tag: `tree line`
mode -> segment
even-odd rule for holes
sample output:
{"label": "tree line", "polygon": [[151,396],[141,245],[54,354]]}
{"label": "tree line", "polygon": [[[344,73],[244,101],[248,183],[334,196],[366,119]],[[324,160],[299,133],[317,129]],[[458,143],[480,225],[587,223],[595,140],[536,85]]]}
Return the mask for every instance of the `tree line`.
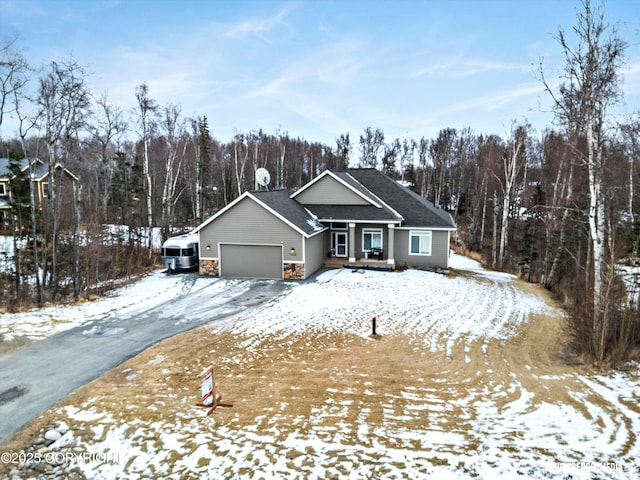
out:
{"label": "tree line", "polygon": [[540,133],[525,121],[514,121],[507,132],[488,134],[465,129],[444,128],[433,138],[387,138],[381,128],[367,127],[356,137],[343,133],[330,145],[291,136],[286,130],[237,132],[227,142],[214,138],[207,116],[184,117],[179,104],[158,105],[150,85],[141,82],[132,94],[136,107],[127,113],[103,96],[95,97],[87,86],[87,71],[74,60],[51,63],[35,73],[26,62],[14,37],[0,45],[0,128],[7,113],[20,121],[16,138],[2,139],[0,156],[40,158],[69,169],[80,178],[75,205],[60,206],[60,186],[52,182],[47,205],[38,211],[28,199],[31,183],[17,171],[13,180],[15,269],[2,273],[1,292],[4,305],[89,295],[114,280],[149,267],[154,260],[149,229],[160,226],[164,237],[194,226],[227,205],[246,190],[256,188],[254,173],[260,166],[272,172],[270,188],[298,189],[325,170],[358,167],[379,169],[452,214],[458,226],[454,247],[477,254],[489,266],[514,273],[553,291],[566,304],[571,314],[568,326],[573,354],[600,364],[634,356],[639,342],[638,306],[630,301],[618,270],[622,262],[634,262],[640,247],[637,159],[640,153],[638,114],[616,122],[610,110],[622,99],[620,77],[627,45],[614,26],[605,22],[604,10],[584,0],[573,30],[576,40],[571,44],[562,28],[556,37],[566,60],[558,87],[552,87],[541,63],[538,76],[554,102],[556,123]]}

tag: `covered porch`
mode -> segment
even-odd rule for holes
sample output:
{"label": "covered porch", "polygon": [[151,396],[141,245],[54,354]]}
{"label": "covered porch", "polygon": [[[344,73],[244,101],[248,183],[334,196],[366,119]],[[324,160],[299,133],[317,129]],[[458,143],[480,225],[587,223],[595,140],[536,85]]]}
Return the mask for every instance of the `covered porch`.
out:
{"label": "covered porch", "polygon": [[386,259],[382,260],[359,258],[349,262],[349,258],[337,257],[329,257],[324,259],[323,265],[324,267],[333,268],[346,268],[357,269],[359,268],[376,270],[389,271],[394,270],[395,266],[394,264],[390,264]]}
{"label": "covered porch", "polygon": [[330,267],[342,267],[346,264],[368,266],[385,266],[393,268],[395,264],[394,255],[394,240],[396,224],[389,223],[384,224],[368,222],[327,222],[329,227],[325,236],[328,253],[324,260],[324,265]]}

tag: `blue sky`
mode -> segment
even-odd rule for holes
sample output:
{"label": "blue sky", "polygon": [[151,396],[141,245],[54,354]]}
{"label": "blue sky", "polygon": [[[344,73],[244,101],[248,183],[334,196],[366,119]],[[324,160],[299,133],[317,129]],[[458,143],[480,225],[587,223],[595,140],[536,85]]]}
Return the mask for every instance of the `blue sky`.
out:
{"label": "blue sky", "polygon": [[[72,57],[90,72],[88,83],[96,96],[106,93],[110,101],[128,112],[135,106],[134,87],[146,81],[151,95],[160,105],[180,104],[184,116],[207,116],[213,136],[227,142],[234,133],[262,129],[268,133],[287,131],[290,135],[333,145],[338,134],[349,132],[354,143],[366,127],[381,128],[387,138],[433,138],[442,127],[471,128],[476,132],[508,134],[512,121],[529,120],[538,131],[551,124],[550,101],[537,77],[536,68],[542,58],[548,79],[555,80],[563,59],[555,36],[560,25],[569,30],[574,23],[578,0],[431,0],[255,1],[175,0],[0,0],[0,39],[18,32],[30,63],[37,67]],[[609,22],[621,21],[620,34],[630,42],[624,88],[627,103],[618,110],[623,114],[640,110],[640,0],[609,0],[605,3]],[[6,123],[3,136],[11,136],[10,123]]]}

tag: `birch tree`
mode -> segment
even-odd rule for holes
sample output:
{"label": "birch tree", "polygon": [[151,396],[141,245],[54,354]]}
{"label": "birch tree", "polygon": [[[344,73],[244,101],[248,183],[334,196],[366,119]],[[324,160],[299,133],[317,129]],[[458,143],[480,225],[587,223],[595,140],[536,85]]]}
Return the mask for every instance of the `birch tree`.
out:
{"label": "birch tree", "polygon": [[108,97],[104,93],[96,102],[95,122],[90,126],[91,136],[99,146],[99,161],[94,163],[94,179],[96,183],[97,202],[101,202],[102,218],[107,222],[109,217],[108,207],[110,195],[109,191],[113,181],[115,166],[115,157],[120,145],[119,139],[127,129],[127,125],[123,118],[123,113],[121,109],[109,102]]}
{"label": "birch tree", "polygon": [[[40,78],[39,93],[37,100],[38,110],[37,117],[47,145],[49,174],[48,203],[47,213],[49,218],[50,228],[51,263],[50,282],[52,289],[52,298],[56,297],[58,286],[58,249],[61,218],[60,213],[64,183],[64,170],[74,147],[78,145],[78,133],[86,127],[86,121],[91,112],[90,92],[86,84],[86,70],[72,59],[59,63],[53,61]],[[77,243],[74,249],[75,262],[79,261]],[[74,238],[79,234],[75,231]],[[59,164],[61,169],[55,168]]]}
{"label": "birch tree", "polygon": [[525,145],[527,137],[527,126],[517,126],[512,129],[511,138],[507,147],[504,152],[502,160],[503,172],[504,177],[501,179],[502,193],[502,212],[500,238],[498,257],[498,265],[502,266],[504,262],[505,252],[509,230],[509,217],[511,212],[514,190],[519,175],[524,168],[526,163],[525,152]]}
{"label": "birch tree", "polygon": [[5,115],[14,112],[18,107],[18,100],[23,97],[30,74],[30,69],[26,59],[17,46],[17,38],[11,38],[0,45],[0,128],[2,126]]}
{"label": "birch tree", "polygon": [[336,139],[336,154],[340,162],[339,169],[345,169],[349,168],[349,162],[352,146],[351,148],[349,133],[344,134],[340,134]]}
{"label": "birch tree", "polygon": [[245,177],[245,169],[249,153],[249,147],[244,134],[236,134],[232,145],[233,151],[233,157],[235,178],[237,195],[240,196],[243,192],[243,188]]}
{"label": "birch tree", "polygon": [[367,127],[363,135],[360,136],[360,143],[361,155],[360,166],[364,168],[378,168],[380,153],[384,146],[385,140],[384,133],[379,128],[374,131],[371,127]]}
{"label": "birch tree", "polygon": [[153,208],[153,184],[150,170],[149,149],[150,136],[154,123],[154,116],[157,110],[157,103],[149,97],[149,88],[145,82],[136,87],[135,94],[138,105],[138,119],[140,130],[141,140],[143,144],[143,175],[145,180],[147,220],[148,234],[148,242],[149,258],[151,258],[152,252],[152,246]]}
{"label": "birch tree", "polygon": [[185,129],[184,122],[180,119],[181,108],[177,105],[169,104],[162,111],[162,119],[160,125],[165,141],[165,172],[162,194],[162,202],[161,223],[164,228],[168,228],[173,219],[174,208],[177,195],[177,189],[178,183],[182,169],[182,164],[186,155],[187,142],[185,140]]}
{"label": "birch tree", "polygon": [[557,37],[564,57],[564,67],[561,73],[558,92],[546,81],[542,67],[540,71],[543,83],[554,102],[556,116],[567,131],[569,138],[585,138],[587,151],[583,154],[583,160],[588,172],[589,194],[588,220],[593,261],[593,286],[591,342],[592,351],[597,361],[601,362],[605,359],[609,324],[605,307],[606,303],[605,274],[607,270],[606,238],[607,210],[605,203],[605,191],[604,176],[607,157],[605,152],[606,130],[610,109],[621,97],[619,81],[627,44],[620,38],[616,27],[605,23],[603,6],[592,8],[591,0],[583,0],[582,10],[577,12],[577,23],[573,28],[573,36],[561,28]]}

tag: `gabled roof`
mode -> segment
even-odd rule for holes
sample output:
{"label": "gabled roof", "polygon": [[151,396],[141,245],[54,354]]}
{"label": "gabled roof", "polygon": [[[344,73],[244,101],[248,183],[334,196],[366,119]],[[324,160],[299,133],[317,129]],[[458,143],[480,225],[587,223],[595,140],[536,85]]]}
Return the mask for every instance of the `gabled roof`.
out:
{"label": "gabled roof", "polygon": [[355,193],[362,198],[368,203],[378,208],[382,207],[379,202],[373,194],[357,182],[348,176],[343,174],[346,172],[340,171],[335,171],[327,170],[302,187],[291,195],[291,198],[294,198],[321,180],[326,176],[330,176],[342,184],[348,189]]}
{"label": "gabled roof", "polygon": [[262,191],[255,190],[246,192],[224,208],[194,229],[191,233],[196,233],[222,215],[242,200],[248,198],[255,202],[277,217],[282,221],[307,238],[323,231],[327,228],[319,223],[314,215],[303,206],[291,198],[291,192],[287,190],[280,190]]}
{"label": "gabled roof", "polygon": [[349,169],[345,172],[367,189],[373,192],[388,206],[399,213],[404,218],[403,227],[426,227],[448,229],[455,229],[456,225],[450,214],[392,179],[383,173],[373,169]]}
{"label": "gabled roof", "polygon": [[[9,168],[10,162],[10,158],[0,158],[0,178],[5,179],[9,179],[11,172]],[[20,159],[19,162],[22,171],[27,167],[28,167],[29,163],[27,159]]]}
{"label": "gabled roof", "polygon": [[[34,179],[37,181],[41,181],[48,175],[49,171],[47,164],[38,159],[32,160]],[[0,158],[0,178],[8,179],[11,174],[9,167],[10,158]],[[27,171],[29,168],[30,159],[24,158],[19,161],[22,171]],[[79,179],[65,167],[63,170],[76,181]],[[62,165],[58,163],[54,168],[62,168]]]}
{"label": "gabled roof", "polygon": [[[365,204],[334,204],[314,203],[305,206],[310,210],[320,219],[326,221],[365,221],[387,223],[398,223],[402,222],[402,216],[383,201],[374,193],[359,182],[345,171],[333,171],[327,170],[290,196],[295,200],[300,193],[328,176],[332,178],[348,190],[365,200]],[[331,198],[326,200],[331,203]]]}

